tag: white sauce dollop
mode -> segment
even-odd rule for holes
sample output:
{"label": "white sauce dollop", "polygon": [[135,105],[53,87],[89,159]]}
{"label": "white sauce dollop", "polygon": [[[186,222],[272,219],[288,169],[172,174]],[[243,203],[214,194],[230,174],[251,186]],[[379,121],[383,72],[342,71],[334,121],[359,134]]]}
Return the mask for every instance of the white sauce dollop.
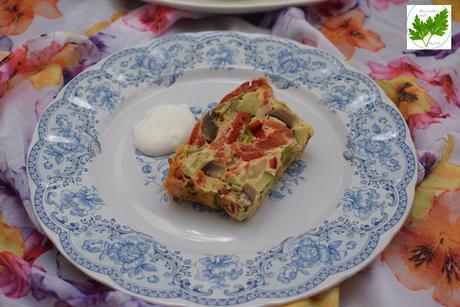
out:
{"label": "white sauce dollop", "polygon": [[161,156],[173,152],[177,146],[183,142],[189,135],[195,123],[194,115],[186,104],[174,105],[168,104],[156,106],[148,110],[144,118],[134,126],[134,146],[144,154],[150,156]]}

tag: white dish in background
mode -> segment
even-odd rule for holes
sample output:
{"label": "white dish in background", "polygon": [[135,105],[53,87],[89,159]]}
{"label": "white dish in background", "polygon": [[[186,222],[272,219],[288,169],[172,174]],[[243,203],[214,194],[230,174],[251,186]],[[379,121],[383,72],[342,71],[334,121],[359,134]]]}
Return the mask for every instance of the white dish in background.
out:
{"label": "white dish in background", "polygon": [[[28,158],[29,183],[35,211],[44,231],[63,254],[80,269],[101,282],[152,302],[189,306],[197,304],[217,305],[263,306],[291,301],[323,291],[362,269],[384,249],[402,225],[410,210],[416,179],[415,151],[403,118],[394,105],[366,75],[353,70],[329,53],[278,37],[227,32],[210,32],[190,35],[174,35],[162,37],[142,48],[131,48],[115,53],[71,80],[44,112],[33,137]],[[240,83],[266,74],[274,88],[276,97],[285,102],[315,128],[315,133],[300,160],[295,161],[255,215],[243,224],[227,218],[223,212],[170,199],[161,186],[168,167],[167,157],[149,158],[134,149],[132,128],[152,106],[165,103],[188,103],[194,115],[199,116]]]}
{"label": "white dish in background", "polygon": [[159,4],[185,10],[204,13],[234,14],[251,13],[261,12],[279,9],[280,8],[290,6],[295,6],[306,5],[320,2],[325,0],[282,0],[284,1],[276,0],[237,0],[233,1],[229,0],[143,0],[146,2]]}

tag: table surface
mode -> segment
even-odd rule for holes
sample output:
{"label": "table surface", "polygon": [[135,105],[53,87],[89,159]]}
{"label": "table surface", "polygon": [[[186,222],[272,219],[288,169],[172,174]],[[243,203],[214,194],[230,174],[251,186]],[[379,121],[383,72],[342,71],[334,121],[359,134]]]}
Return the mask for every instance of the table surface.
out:
{"label": "table surface", "polygon": [[460,57],[456,52],[460,45],[460,1],[417,1],[417,4],[452,4],[452,50],[406,50],[406,0],[336,0],[303,7],[287,7],[273,12],[238,16],[217,16],[194,13],[133,1],[108,1],[35,0],[31,1],[8,1],[0,3],[0,69],[0,289],[0,306],[88,306],[151,306],[126,294],[107,288],[79,272],[60,254],[37,228],[28,190],[25,159],[32,133],[41,113],[65,84],[84,69],[110,54],[125,47],[146,43],[156,37],[169,33],[212,30],[235,30],[284,36],[326,50],[343,58],[353,66],[367,74],[379,84],[398,107],[406,120],[417,150],[419,171],[414,205],[406,224],[383,254],[364,270],[335,288],[313,298],[292,304],[296,306],[456,306],[460,305],[460,157],[460,101],[459,84]]}

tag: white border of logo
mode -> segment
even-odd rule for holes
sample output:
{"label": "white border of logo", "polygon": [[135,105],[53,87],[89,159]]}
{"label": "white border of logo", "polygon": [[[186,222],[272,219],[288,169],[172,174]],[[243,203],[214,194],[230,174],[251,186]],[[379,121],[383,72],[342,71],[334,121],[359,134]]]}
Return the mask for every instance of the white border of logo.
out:
{"label": "white border of logo", "polygon": [[[451,50],[452,30],[452,20],[451,5],[407,5],[406,32],[407,50]],[[432,17],[444,9],[448,9],[448,28],[443,36],[439,36],[435,35],[429,36],[427,34],[427,42],[423,42],[420,40],[411,40],[410,35],[409,29],[412,29],[412,24],[417,14],[421,20],[424,21],[431,16]]]}

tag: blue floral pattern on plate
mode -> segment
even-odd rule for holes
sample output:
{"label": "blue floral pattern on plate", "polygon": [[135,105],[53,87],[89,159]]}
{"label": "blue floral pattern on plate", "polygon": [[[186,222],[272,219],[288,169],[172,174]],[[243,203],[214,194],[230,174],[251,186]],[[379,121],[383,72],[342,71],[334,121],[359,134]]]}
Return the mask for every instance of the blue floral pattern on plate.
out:
{"label": "blue floral pattern on plate", "polygon": [[225,280],[236,280],[243,274],[243,270],[240,262],[238,257],[234,255],[217,255],[215,256],[207,256],[200,259],[199,262],[201,266],[198,270],[196,275],[196,279],[201,281],[205,281],[215,285],[215,288],[229,287]]}
{"label": "blue floral pattern on plate", "polygon": [[[143,297],[192,304],[213,305],[260,304],[318,292],[328,286],[333,278],[342,278],[362,267],[380,251],[397,228],[401,226],[409,210],[415,184],[415,154],[403,119],[393,104],[384,99],[378,87],[366,76],[348,68],[333,55],[276,37],[215,32],[195,35],[170,35],[155,40],[147,47],[127,49],[114,54],[72,80],[44,113],[36,130],[28,158],[28,169],[34,208],[42,226],[61,251],[77,265],[102,277],[111,285]],[[346,140],[343,156],[354,172],[354,183],[346,188],[334,211],[313,229],[285,239],[276,246],[247,255],[222,254],[204,255],[173,249],[151,237],[126,226],[115,217],[96,188],[84,179],[94,160],[102,151],[98,128],[102,117],[112,113],[125,103],[125,91],[146,84],[153,87],[169,87],[191,70],[202,69],[224,72],[238,67],[260,71],[279,89],[308,89],[320,97],[319,103],[327,107],[346,128]],[[305,161],[297,160],[269,198],[278,200],[296,192],[304,178]],[[167,171],[166,159],[152,161],[135,152],[138,165],[146,184],[160,184]],[[192,112],[198,117],[201,113],[200,106],[192,106]]]}

